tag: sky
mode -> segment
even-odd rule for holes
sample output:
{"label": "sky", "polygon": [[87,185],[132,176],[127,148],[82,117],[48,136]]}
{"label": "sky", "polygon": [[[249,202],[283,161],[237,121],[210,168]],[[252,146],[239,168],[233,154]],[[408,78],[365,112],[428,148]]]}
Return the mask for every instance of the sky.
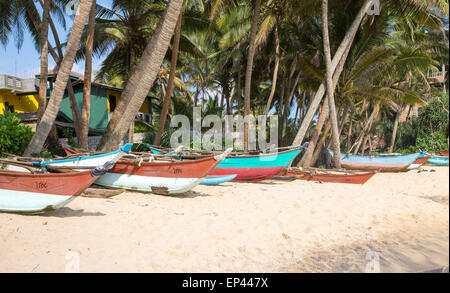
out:
{"label": "sky", "polygon": [[[40,70],[40,54],[37,52],[33,43],[31,35],[25,30],[23,44],[20,50],[18,51],[15,45],[14,39],[12,35],[6,47],[0,45],[0,74],[6,74],[15,76],[21,78],[33,78],[35,74],[39,74]],[[66,30],[55,20],[55,25],[57,28],[59,37],[61,42],[67,41],[73,21],[73,17],[66,15]],[[74,63],[72,70],[77,72],[84,73],[84,62]],[[93,58],[93,69],[96,70],[101,66],[102,58]],[[106,7],[111,7],[111,1],[105,0],[97,0],[97,4]],[[49,68],[53,68],[55,64],[50,54],[49,57]],[[52,45],[54,45],[53,37],[49,31],[49,40]],[[39,5],[38,6],[39,14],[42,11]]]}

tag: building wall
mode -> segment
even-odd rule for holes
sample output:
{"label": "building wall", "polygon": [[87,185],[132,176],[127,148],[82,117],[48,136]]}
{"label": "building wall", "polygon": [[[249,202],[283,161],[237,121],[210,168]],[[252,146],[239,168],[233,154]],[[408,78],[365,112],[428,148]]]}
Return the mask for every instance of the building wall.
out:
{"label": "building wall", "polygon": [[33,112],[37,111],[38,107],[38,94],[30,95],[32,94],[26,95],[19,95],[19,93],[15,94],[10,90],[6,89],[0,89],[0,114],[3,114],[5,110],[5,103],[7,102],[10,106],[14,106],[14,111],[18,113]]}
{"label": "building wall", "polygon": [[[97,129],[106,129],[108,123],[107,98],[105,89],[97,86],[92,86],[90,102],[91,106],[90,115],[90,128]],[[70,102],[67,91],[64,96],[61,104],[60,111],[68,118],[73,121],[72,111],[70,106]],[[74,87],[74,91],[77,104],[80,114],[80,116],[82,111],[83,95],[83,84],[79,84]]]}
{"label": "building wall", "polygon": [[[118,103],[121,97],[121,92],[116,91],[108,89],[106,92],[108,97],[113,96],[115,97],[116,105],[118,105]],[[148,114],[150,113],[149,104],[148,100],[145,100],[141,107],[139,111],[140,112]],[[111,106],[109,100],[108,98],[107,105],[108,112],[112,112],[111,110]]]}

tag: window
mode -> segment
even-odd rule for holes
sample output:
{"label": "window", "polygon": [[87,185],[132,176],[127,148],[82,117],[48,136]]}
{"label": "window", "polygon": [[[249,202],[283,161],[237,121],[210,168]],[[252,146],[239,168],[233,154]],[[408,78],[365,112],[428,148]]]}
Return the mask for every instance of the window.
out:
{"label": "window", "polygon": [[8,112],[14,112],[14,107],[13,105],[9,105],[9,103],[7,102],[4,103],[5,109],[4,113],[5,111],[5,113]]}
{"label": "window", "polygon": [[109,95],[108,98],[109,103],[110,107],[110,112],[113,112],[115,110],[116,106],[116,97],[112,95]]}

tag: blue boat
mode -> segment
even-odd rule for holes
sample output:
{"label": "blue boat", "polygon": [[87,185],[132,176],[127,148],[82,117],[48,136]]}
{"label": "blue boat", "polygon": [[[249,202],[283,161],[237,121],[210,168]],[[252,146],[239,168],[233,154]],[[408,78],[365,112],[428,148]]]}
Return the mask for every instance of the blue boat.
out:
{"label": "blue boat", "polygon": [[38,161],[32,162],[35,166],[40,167],[46,166],[59,167],[74,167],[74,170],[79,171],[83,170],[77,170],[76,167],[88,167],[102,165],[109,161],[117,161],[125,153],[129,152],[134,144],[128,143],[119,149],[115,151],[107,153],[98,154],[90,156],[80,156],[71,158],[55,159],[50,160],[46,161]]}
{"label": "blue boat", "polygon": [[215,176],[207,177],[203,178],[200,184],[205,185],[217,185],[223,183],[228,182],[236,178],[237,177],[237,173],[232,175],[219,176]]}
{"label": "blue boat", "polygon": [[[255,155],[233,153],[220,162],[209,174],[213,176],[225,176],[231,174],[237,174],[236,178],[232,179],[235,181],[259,181],[273,177],[289,165],[300,153],[300,149],[304,147],[298,147],[288,148],[287,150],[275,153],[266,153]],[[157,154],[161,154],[163,152],[149,145],[147,145],[151,152]],[[168,155],[174,155],[176,152],[169,152]]]}
{"label": "blue boat", "polygon": [[[341,166],[346,169],[359,170],[375,170],[381,172],[397,172],[406,170],[417,159],[425,153],[417,153],[409,155],[390,155],[370,156],[366,156],[346,154],[342,153],[340,158],[341,162]],[[328,150],[331,156],[333,156],[333,150]]]}
{"label": "blue boat", "polygon": [[441,157],[433,156],[427,161],[430,163],[434,165],[441,166],[449,166],[449,158],[447,157]]}

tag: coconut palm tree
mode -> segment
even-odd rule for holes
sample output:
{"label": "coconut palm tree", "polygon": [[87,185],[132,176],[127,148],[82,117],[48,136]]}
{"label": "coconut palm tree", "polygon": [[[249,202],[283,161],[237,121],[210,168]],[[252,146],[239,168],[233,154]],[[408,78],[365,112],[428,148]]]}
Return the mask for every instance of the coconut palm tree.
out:
{"label": "coconut palm tree", "polygon": [[90,10],[87,32],[86,44],[85,63],[85,68],[83,88],[83,98],[81,118],[80,133],[78,140],[79,145],[84,149],[88,149],[88,137],[90,122],[90,97],[91,91],[92,69],[92,61],[95,26],[96,8],[94,4]]}
{"label": "coconut palm tree", "polygon": [[60,65],[52,93],[48,105],[32,139],[24,153],[25,156],[29,156],[34,153],[39,153],[53,125],[60,106],[73,64],[76,52],[77,51],[83,29],[93,4],[93,0],[82,0],[78,7],[77,13],[74,20],[69,39],[67,43],[65,53]]}
{"label": "coconut palm tree", "polygon": [[154,83],[167,50],[182,8],[183,0],[171,0],[168,4],[154,34],[145,49],[139,63],[134,70],[124,90],[114,113],[108,125],[107,130],[100,143],[98,149],[105,150],[111,150],[117,147],[130,125]]}

